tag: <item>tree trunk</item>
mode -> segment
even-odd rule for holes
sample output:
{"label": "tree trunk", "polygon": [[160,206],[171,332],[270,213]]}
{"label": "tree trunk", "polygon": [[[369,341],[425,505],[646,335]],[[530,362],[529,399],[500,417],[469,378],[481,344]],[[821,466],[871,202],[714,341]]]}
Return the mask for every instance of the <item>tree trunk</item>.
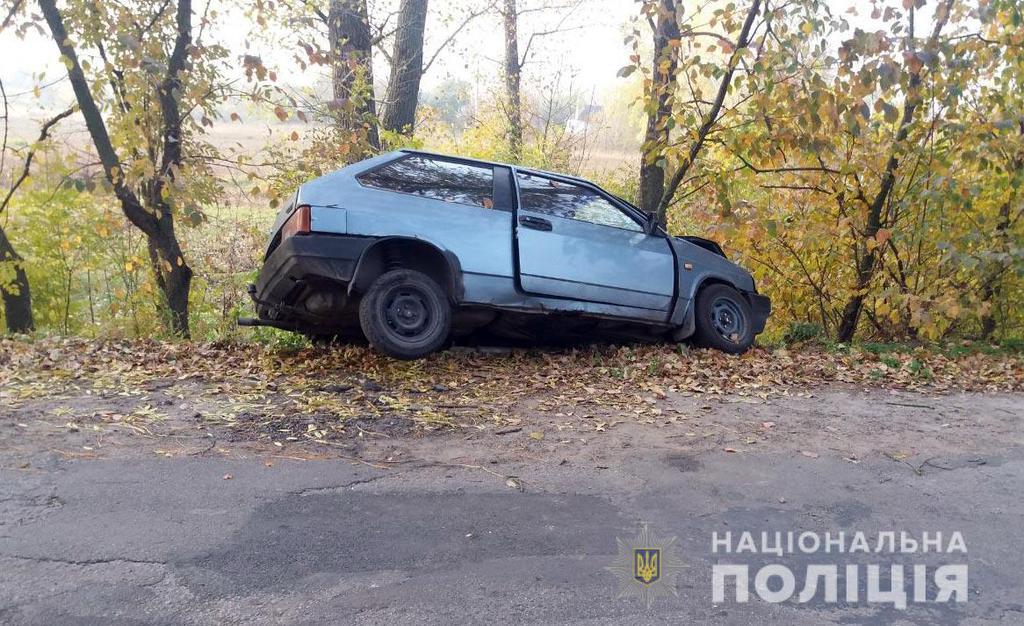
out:
{"label": "tree trunk", "polygon": [[14,249],[0,225],[0,263],[12,263],[14,268],[14,282],[6,283],[0,282],[0,295],[3,299],[6,328],[9,333],[27,333],[34,330],[34,321],[32,312],[30,287],[27,276],[22,264],[22,259]]}
{"label": "tree trunk", "polygon": [[[993,334],[996,328],[996,322],[995,307],[1002,294],[1002,278],[1008,267],[1006,263],[1001,261],[995,261],[983,286],[982,293],[983,302],[989,304],[988,309],[981,317],[982,331],[981,335],[982,339],[989,339]],[[1010,231],[1012,224],[1010,212],[1011,205],[1017,201],[1018,195],[1015,191],[1012,196],[1000,206],[999,217],[996,227],[996,237],[1000,251],[1004,253],[1010,253],[1011,243]],[[1024,149],[1019,149],[1017,153],[1009,162],[1010,173],[1024,171]],[[1018,123],[1018,146],[1024,145],[1024,119]]]}
{"label": "tree trunk", "polygon": [[182,88],[181,76],[187,71],[187,55],[191,42],[191,0],[179,0],[177,15],[177,35],[165,76],[158,90],[162,114],[163,149],[159,174],[151,183],[151,213],[157,217],[157,231],[149,236],[148,245],[155,278],[164,295],[169,314],[170,326],[176,335],[186,337],[190,336],[189,321],[189,295],[192,271],[185,261],[175,230],[173,208],[165,199],[164,191],[168,184],[174,182],[176,173],[183,161],[182,142],[182,118],[178,98]]}
{"label": "tree trunk", "polygon": [[402,0],[399,11],[390,75],[383,106],[381,121],[382,128],[399,133],[413,134],[420,82],[423,71],[423,44],[428,0]]}
{"label": "tree trunk", "polygon": [[[671,99],[677,66],[677,56],[669,42],[680,38],[676,0],[661,0],[654,34],[654,53],[651,91],[649,97],[657,100],[657,107],[648,113],[644,144],[642,150],[640,172],[640,207],[646,212],[655,214],[664,191],[665,173],[662,165],[656,162],[669,138],[668,122],[672,109]],[[662,67],[665,60],[667,64],[663,72]]]}
{"label": "tree trunk", "polygon": [[840,319],[840,323],[837,333],[837,339],[841,342],[850,342],[855,335],[866,293],[874,274],[875,258],[875,252],[873,250],[863,254],[857,268],[857,277],[853,294],[845,305]]}
{"label": "tree trunk", "polygon": [[504,22],[505,46],[505,55],[504,74],[506,90],[506,114],[508,121],[507,139],[510,158],[513,162],[519,161],[522,155],[523,133],[521,97],[521,65],[519,57],[517,29],[518,17],[516,0],[504,0],[503,18]]}
{"label": "tree trunk", "polygon": [[[868,207],[868,217],[862,238],[857,244],[861,252],[854,291],[844,307],[836,339],[842,342],[851,342],[855,335],[867,290],[874,275],[877,258],[881,256],[883,248],[876,246],[868,247],[868,241],[876,239],[878,232],[883,226],[882,214],[896,181],[896,175],[899,164],[898,154],[906,141],[917,109],[921,101],[919,90],[923,65],[911,71],[900,126],[893,143],[878,192]],[[947,0],[946,5],[940,5],[936,11],[936,23],[927,44],[928,48],[934,48],[951,11],[953,0]],[[908,15],[912,25],[908,34],[911,52],[913,52],[913,8]]]}
{"label": "tree trunk", "polygon": [[343,130],[357,130],[364,132],[367,143],[374,149],[379,149],[380,145],[378,136],[373,81],[372,56],[372,41],[368,19],[366,0],[331,0],[328,18],[328,33],[333,65],[332,69],[333,105],[337,112],[337,122]]}
{"label": "tree trunk", "polygon": [[[20,257],[7,237],[2,225],[0,225],[0,263],[10,263],[14,270],[14,281],[7,284],[0,283],[0,294],[3,300],[7,330],[11,333],[26,333],[34,330],[34,322],[31,304],[31,294],[30,285]],[[19,176],[15,178],[4,197],[0,201],[0,215],[6,210],[17,190],[29,177],[33,160],[37,149],[33,147],[28,150]],[[42,126],[35,145],[39,146],[46,141],[52,128],[62,120],[73,114],[74,108],[69,108],[46,121]]]}
{"label": "tree trunk", "polygon": [[186,263],[175,234],[172,209],[164,199],[164,188],[174,180],[175,173],[182,162],[182,126],[178,100],[182,87],[181,77],[188,72],[188,53],[191,46],[191,0],[178,0],[176,12],[176,37],[163,79],[157,90],[162,116],[162,153],[157,174],[141,184],[147,194],[147,206],[143,205],[138,194],[126,184],[120,159],[111,141],[104,119],[80,64],[76,50],[68,34],[55,0],[38,0],[54,40],[67,65],[69,80],[105,174],[128,220],[146,235],[153,274],[168,307],[170,330],[177,335],[187,338],[190,334],[188,303],[192,271]]}
{"label": "tree trunk", "polygon": [[151,263],[157,284],[164,296],[167,321],[176,335],[189,336],[189,295],[193,273],[190,267],[184,263],[181,248],[174,232],[173,220],[161,219],[161,233],[156,237],[149,238],[147,244]]}
{"label": "tree trunk", "polygon": [[[982,288],[982,301],[988,305],[988,309],[981,317],[981,338],[987,340],[992,336],[996,328],[995,307],[1002,293],[1002,278],[1007,266],[1001,261],[995,261],[989,271]],[[1008,253],[1010,246],[1009,233],[1010,221],[1010,202],[1006,201],[1000,206],[999,219],[996,228],[996,236],[1000,250]],[[1024,167],[1024,162],[1017,162],[1018,167]]]}

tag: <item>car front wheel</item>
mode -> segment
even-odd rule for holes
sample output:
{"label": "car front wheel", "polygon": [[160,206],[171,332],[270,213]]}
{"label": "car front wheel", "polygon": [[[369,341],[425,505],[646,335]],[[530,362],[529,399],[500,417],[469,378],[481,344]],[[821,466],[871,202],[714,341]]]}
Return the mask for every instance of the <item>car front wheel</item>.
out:
{"label": "car front wheel", "polygon": [[729,285],[713,284],[702,289],[697,296],[695,306],[695,342],[698,346],[715,348],[730,353],[739,354],[750,348],[754,341],[753,320],[749,303],[743,295]]}
{"label": "car front wheel", "polygon": [[386,273],[377,278],[363,296],[359,308],[360,324],[365,336],[373,347],[390,356],[400,359],[414,359],[423,357],[441,348],[447,340],[451,325],[451,307],[444,291],[435,281],[425,274],[414,270],[398,269]]}

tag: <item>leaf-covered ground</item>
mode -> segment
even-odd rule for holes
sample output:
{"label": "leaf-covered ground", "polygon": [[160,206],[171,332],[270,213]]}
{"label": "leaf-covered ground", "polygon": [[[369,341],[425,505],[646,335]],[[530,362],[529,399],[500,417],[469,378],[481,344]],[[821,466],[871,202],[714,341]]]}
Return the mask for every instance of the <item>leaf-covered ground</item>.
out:
{"label": "leaf-covered ground", "polygon": [[927,350],[882,354],[857,348],[841,354],[817,349],[757,349],[738,357],[715,352],[667,346],[600,346],[558,350],[507,350],[483,352],[461,348],[415,362],[394,361],[357,346],[282,351],[254,344],[216,344],[144,341],[102,341],[45,339],[30,342],[0,341],[0,420],[26,429],[33,417],[59,423],[69,431],[109,429],[152,436],[172,413],[179,421],[184,413],[197,429],[217,429],[239,440],[261,440],[281,447],[306,441],[329,444],[350,438],[449,428],[472,428],[497,432],[525,428],[531,436],[529,415],[574,416],[598,432],[627,419],[644,423],[674,423],[680,412],[665,398],[723,396],[755,399],[804,394],[826,384],[923,391],[930,394],[960,391],[1003,392],[1024,390],[1024,360],[1018,355],[973,353],[954,356]]}

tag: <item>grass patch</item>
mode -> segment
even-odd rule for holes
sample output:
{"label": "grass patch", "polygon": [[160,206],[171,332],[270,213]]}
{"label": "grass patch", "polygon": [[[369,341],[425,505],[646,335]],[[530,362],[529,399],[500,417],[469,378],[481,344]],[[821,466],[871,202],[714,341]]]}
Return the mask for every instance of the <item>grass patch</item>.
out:
{"label": "grass patch", "polygon": [[783,343],[790,344],[801,343],[819,339],[824,334],[823,329],[819,324],[811,323],[791,323],[786,333],[783,337]]}

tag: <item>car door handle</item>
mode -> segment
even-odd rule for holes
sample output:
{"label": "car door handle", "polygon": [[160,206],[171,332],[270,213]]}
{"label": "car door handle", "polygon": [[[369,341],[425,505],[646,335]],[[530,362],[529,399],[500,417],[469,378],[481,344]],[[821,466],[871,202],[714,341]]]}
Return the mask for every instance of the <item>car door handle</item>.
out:
{"label": "car door handle", "polygon": [[522,226],[533,229],[544,231],[551,231],[553,227],[550,221],[542,218],[524,215],[519,217],[519,222]]}

